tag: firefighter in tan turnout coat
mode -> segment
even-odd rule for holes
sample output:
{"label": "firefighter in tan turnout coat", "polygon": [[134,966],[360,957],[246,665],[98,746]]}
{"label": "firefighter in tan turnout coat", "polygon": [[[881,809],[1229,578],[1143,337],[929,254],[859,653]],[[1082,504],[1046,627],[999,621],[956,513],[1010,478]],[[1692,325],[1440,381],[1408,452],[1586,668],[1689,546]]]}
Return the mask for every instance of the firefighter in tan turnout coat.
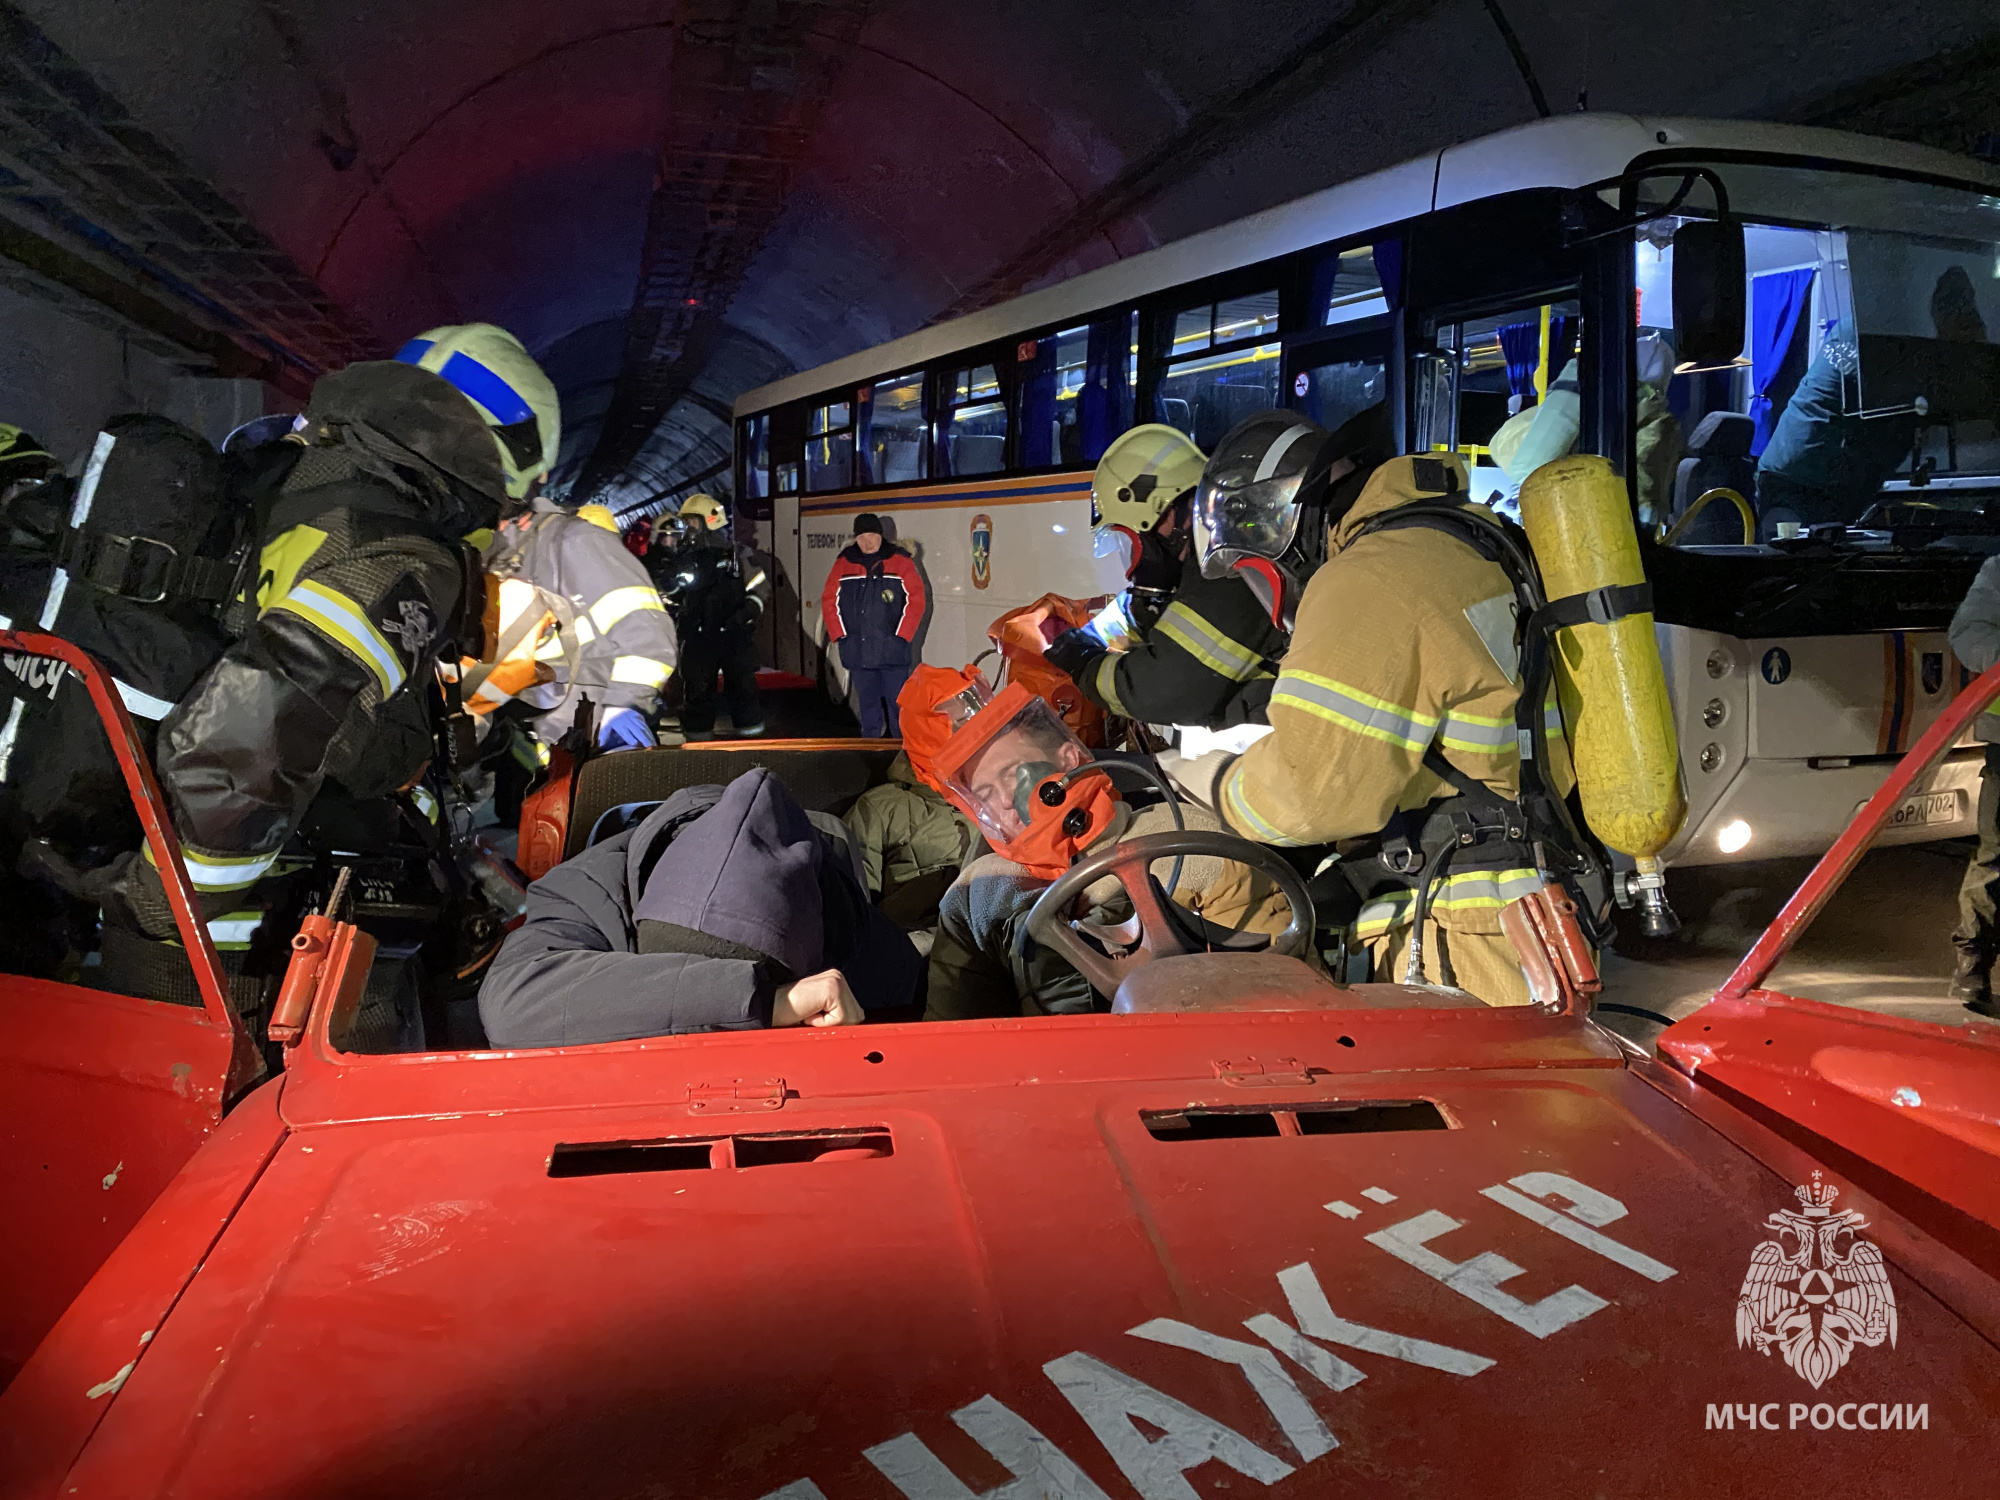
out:
{"label": "firefighter in tan turnout coat", "polygon": [[[1187,769],[1234,832],[1273,845],[1337,845],[1363,900],[1349,939],[1366,947],[1377,981],[1404,979],[1419,885],[1430,886],[1420,967],[1427,983],[1455,982],[1489,1004],[1525,1004],[1529,996],[1518,960],[1499,923],[1500,908],[1544,883],[1526,844],[1501,838],[1433,867],[1440,811],[1483,801],[1482,789],[1511,804],[1518,794],[1516,594],[1507,572],[1459,537],[1426,524],[1396,524],[1396,511],[1416,501],[1464,498],[1467,478],[1456,456],[1329,455],[1330,436],[1287,413],[1245,422],[1218,450],[1204,479],[1201,518],[1209,566],[1234,566],[1272,593],[1277,614],[1292,616],[1292,639],[1268,708],[1272,731],[1239,756]],[[1554,703],[1547,707],[1553,782],[1569,784]],[[1324,562],[1310,556],[1323,525]]]}

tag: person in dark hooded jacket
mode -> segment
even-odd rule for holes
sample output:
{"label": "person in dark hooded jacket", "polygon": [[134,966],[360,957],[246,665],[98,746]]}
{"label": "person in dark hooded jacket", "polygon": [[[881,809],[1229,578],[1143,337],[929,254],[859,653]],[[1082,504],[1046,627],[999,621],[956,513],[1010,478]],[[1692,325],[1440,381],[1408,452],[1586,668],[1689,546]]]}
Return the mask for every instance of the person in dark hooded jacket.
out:
{"label": "person in dark hooded jacket", "polygon": [[637,825],[562,863],[529,888],[526,921],[506,939],[479,992],[480,1016],[490,1042],[505,1047],[576,1045],[691,1032],[852,1023],[868,1012],[909,1007],[916,998],[921,964],[909,940],[867,902],[851,841],[838,819],[805,811],[775,776],[757,767],[725,785],[678,790]]}

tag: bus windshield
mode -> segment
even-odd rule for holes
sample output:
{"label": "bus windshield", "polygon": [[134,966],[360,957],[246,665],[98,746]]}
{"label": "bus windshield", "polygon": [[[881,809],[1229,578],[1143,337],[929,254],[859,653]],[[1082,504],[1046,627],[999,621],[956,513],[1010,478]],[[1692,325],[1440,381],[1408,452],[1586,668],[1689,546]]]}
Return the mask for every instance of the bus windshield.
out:
{"label": "bus windshield", "polygon": [[[1635,237],[1638,470],[1642,519],[1664,526],[1687,514],[1705,492],[1726,488],[1754,503],[1760,540],[1812,537],[1857,540],[1868,532],[1922,536],[1925,544],[1989,550],[2000,531],[2000,199],[1976,192],[1867,172],[1765,164],[1703,163],[1725,183],[1729,210],[1745,224],[1746,339],[1735,361],[1705,368],[1675,356],[1672,233],[1690,217],[1713,217],[1713,197],[1704,182],[1677,211],[1642,224]],[[1736,508],[1712,505],[1677,539],[1685,543],[1743,541]],[[1665,208],[1682,182],[1678,163],[1642,180],[1640,202]]]}

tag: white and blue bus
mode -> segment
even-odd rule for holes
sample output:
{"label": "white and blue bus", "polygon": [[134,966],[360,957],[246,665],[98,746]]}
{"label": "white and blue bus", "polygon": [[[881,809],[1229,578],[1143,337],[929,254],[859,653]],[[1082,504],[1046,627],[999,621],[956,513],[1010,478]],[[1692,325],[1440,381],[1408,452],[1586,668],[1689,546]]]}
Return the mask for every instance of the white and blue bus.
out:
{"label": "white and blue bus", "polygon": [[[820,650],[819,590],[859,511],[880,513],[919,557],[935,601],[922,641],[926,661],[959,665],[984,650],[991,620],[1050,591],[1083,598],[1118,588],[1092,556],[1089,474],[1108,441],[1135,422],[1171,422],[1207,449],[1243,415],[1280,405],[1329,425],[1386,399],[1408,451],[1460,450],[1473,465],[1475,497],[1507,505],[1518,488],[1506,465],[1526,423],[1541,446],[1567,422],[1575,449],[1605,455],[1628,480],[1640,517],[1681,743],[1690,815],[1666,862],[1692,864],[1821,852],[1966,678],[1944,635],[1953,610],[2000,531],[2000,172],[1982,162],[1888,141],[1768,124],[1581,115],[1537,123],[1436,152],[751,391],[736,402],[736,488],[742,517],[788,576],[771,646],[774,666],[845,685]],[[1958,749],[1895,818],[1891,841],[1958,836],[1972,831],[1980,751]],[[1742,346],[1715,350],[1715,306],[1744,308]],[[1676,243],[1686,301],[1676,328]]]}

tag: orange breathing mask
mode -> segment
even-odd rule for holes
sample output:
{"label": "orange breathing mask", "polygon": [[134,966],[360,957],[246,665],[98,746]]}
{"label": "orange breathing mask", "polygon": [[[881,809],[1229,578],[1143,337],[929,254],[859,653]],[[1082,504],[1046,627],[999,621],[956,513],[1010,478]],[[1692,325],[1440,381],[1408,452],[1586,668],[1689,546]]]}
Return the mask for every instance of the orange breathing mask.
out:
{"label": "orange breathing mask", "polygon": [[[932,757],[938,790],[979,826],[994,850],[1040,879],[1055,879],[1111,827],[1119,800],[1108,776],[1049,704],[1023,685],[1012,682],[963,724]],[[1068,772],[1081,772],[1065,783]]]}

